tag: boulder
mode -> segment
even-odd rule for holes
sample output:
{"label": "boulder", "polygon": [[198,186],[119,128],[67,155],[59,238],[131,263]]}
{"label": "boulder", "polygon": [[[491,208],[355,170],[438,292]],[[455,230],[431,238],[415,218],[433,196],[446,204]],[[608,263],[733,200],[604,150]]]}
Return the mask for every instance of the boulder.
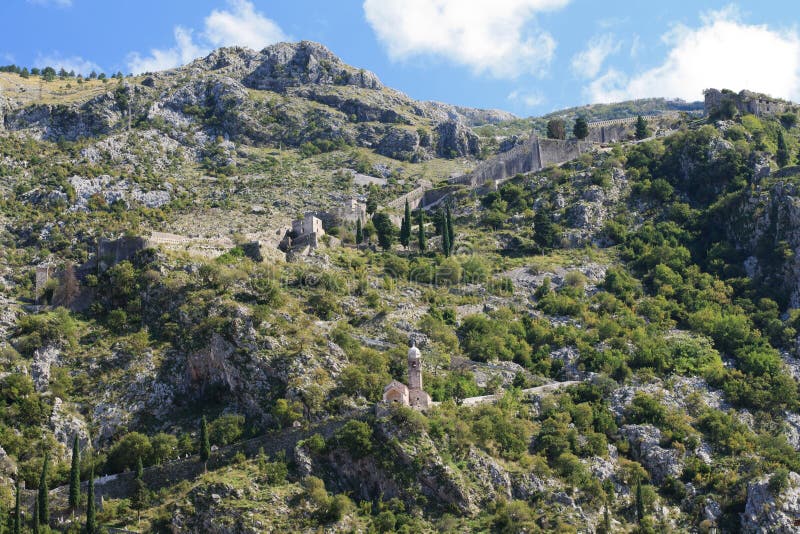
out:
{"label": "boulder", "polygon": [[33,380],[35,388],[37,392],[42,392],[48,389],[51,373],[51,366],[56,364],[59,360],[60,354],[60,350],[56,347],[52,345],[48,345],[35,350],[33,356],[33,360],[31,366],[31,376]]}

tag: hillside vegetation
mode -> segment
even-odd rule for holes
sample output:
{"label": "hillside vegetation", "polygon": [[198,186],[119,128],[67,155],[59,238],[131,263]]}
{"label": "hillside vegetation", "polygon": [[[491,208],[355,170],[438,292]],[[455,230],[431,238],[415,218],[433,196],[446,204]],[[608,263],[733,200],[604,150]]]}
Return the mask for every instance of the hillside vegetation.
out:
{"label": "hillside vegetation", "polygon": [[[24,529],[31,527],[35,499],[47,494],[49,529],[70,532],[114,528],[142,532],[362,531],[367,532],[723,532],[792,531],[800,492],[800,407],[798,400],[800,307],[798,130],[794,111],[777,117],[733,116],[714,122],[686,116],[658,136],[599,147],[569,162],[485,188],[454,187],[436,209],[412,214],[407,234],[391,222],[404,212],[380,208],[427,180],[438,186],[492,156],[505,136],[528,133],[546,118],[522,121],[504,114],[415,101],[381,84],[373,74],[345,65],[319,44],[279,44],[264,50],[222,49],[175,71],[104,81],[46,81],[0,72],[6,100],[0,107],[0,242],[0,529],[13,529],[18,481]],[[278,252],[281,228],[307,211],[332,211],[353,196],[376,212],[362,226],[331,217],[320,247],[303,255]],[[421,349],[424,386],[437,405],[425,413],[401,406],[375,411],[387,383],[406,380],[409,341]],[[661,100],[580,109],[589,119],[670,108]],[[123,247],[155,231],[184,237],[179,245],[149,245],[125,255]],[[88,507],[87,481],[96,479],[92,490],[102,509]],[[100,255],[98,246],[121,237],[114,254]],[[69,503],[69,483],[84,481],[76,501]],[[250,252],[252,241],[260,242],[261,259]]]}

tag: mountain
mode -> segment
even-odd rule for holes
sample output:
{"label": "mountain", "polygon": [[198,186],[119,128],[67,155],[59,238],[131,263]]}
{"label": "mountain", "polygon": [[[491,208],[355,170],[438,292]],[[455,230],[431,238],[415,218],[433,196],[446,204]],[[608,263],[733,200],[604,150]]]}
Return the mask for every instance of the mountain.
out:
{"label": "mountain", "polygon": [[[752,115],[744,105],[705,109],[658,99],[575,108],[535,119],[416,100],[383,85],[374,74],[346,65],[320,44],[280,43],[260,51],[227,47],[174,70],[106,80],[0,73],[0,226],[0,522],[11,529],[16,481],[24,481],[20,506],[29,524],[46,457],[50,528],[76,532],[84,521],[87,480],[92,472],[100,526],[128,531],[229,533],[275,531],[614,532],[791,532],[800,518],[800,417],[798,335],[800,231],[797,105]],[[530,135],[551,118],[627,119],[640,113],[647,120],[616,122],[613,138],[547,139]],[[77,438],[83,502],[68,506],[73,444]]]}

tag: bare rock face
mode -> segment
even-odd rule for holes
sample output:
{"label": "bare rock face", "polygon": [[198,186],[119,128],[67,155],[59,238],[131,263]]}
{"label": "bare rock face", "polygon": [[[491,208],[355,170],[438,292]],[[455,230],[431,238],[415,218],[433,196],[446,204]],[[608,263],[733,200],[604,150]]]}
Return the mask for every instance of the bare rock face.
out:
{"label": "bare rock face", "polygon": [[89,441],[89,435],[86,423],[81,417],[67,410],[65,404],[60,398],[56,397],[53,404],[53,410],[50,417],[50,427],[57,441],[63,445],[68,452],[70,450],[75,436],[78,436],[79,446],[84,449]]}
{"label": "bare rock face", "polygon": [[31,366],[31,374],[36,392],[43,392],[48,388],[51,374],[51,366],[58,362],[61,352],[56,346],[48,345],[35,350],[33,356],[33,360]]}
{"label": "bare rock face", "polygon": [[797,533],[800,522],[800,475],[791,471],[788,475],[788,482],[787,487],[782,489],[779,495],[773,494],[774,488],[770,489],[770,476],[764,477],[748,485],[746,506],[741,521],[743,531],[748,533],[767,532],[777,534]]}
{"label": "bare rock face", "polygon": [[651,425],[625,425],[620,428],[620,433],[629,441],[633,455],[647,470],[656,484],[660,484],[669,476],[678,478],[683,471],[684,459],[681,453],[673,449],[666,449],[660,446],[661,436],[661,430]]}
{"label": "bare rock face", "polygon": [[246,86],[257,89],[279,91],[283,91],[289,87],[305,84],[326,84],[349,85],[370,89],[378,89],[382,87],[380,81],[372,72],[357,70],[347,66],[327,48],[320,44],[308,41],[304,41],[297,43],[278,43],[262,50],[257,60],[261,64],[243,80]]}
{"label": "bare rock face", "polygon": [[475,156],[480,153],[479,139],[477,135],[473,132],[462,122],[458,120],[450,120],[439,124],[436,128],[437,139],[436,148],[437,155],[444,157],[454,157]]}
{"label": "bare rock face", "polygon": [[377,152],[388,157],[401,160],[412,160],[419,149],[420,138],[416,131],[397,127],[394,127],[389,129],[385,135],[380,141],[376,149]]}

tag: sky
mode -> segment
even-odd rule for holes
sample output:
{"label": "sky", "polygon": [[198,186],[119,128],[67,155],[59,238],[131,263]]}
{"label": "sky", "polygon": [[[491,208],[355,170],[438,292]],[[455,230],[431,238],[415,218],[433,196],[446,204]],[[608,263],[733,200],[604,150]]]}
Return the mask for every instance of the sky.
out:
{"label": "sky", "polygon": [[313,40],[324,44],[348,64],[375,72],[384,83],[418,100],[435,100],[463,106],[502,109],[523,116],[539,115],[565,107],[650,97],[680,98],[688,101],[701,100],[703,88],[749,89],[800,102],[800,0],[687,1],[505,0],[0,0],[0,64],[62,68],[78,72],[137,73],[182,65],[220,46],[243,45],[257,50],[279,41]]}

